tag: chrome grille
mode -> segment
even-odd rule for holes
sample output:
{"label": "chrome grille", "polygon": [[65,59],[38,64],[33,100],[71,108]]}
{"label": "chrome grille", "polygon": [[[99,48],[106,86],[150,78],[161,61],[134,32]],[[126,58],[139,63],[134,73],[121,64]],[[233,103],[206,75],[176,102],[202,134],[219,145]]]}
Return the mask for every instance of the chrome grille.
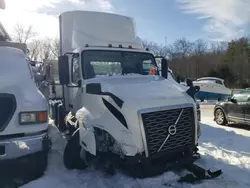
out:
{"label": "chrome grille", "polygon": [[[194,112],[193,107],[188,107],[186,108],[182,108],[166,110],[153,112],[143,113],[141,114],[146,136],[148,150],[149,156],[158,152],[176,151],[180,151],[190,146],[194,145],[195,122],[194,121]],[[171,130],[174,124],[176,128],[176,133],[169,136],[169,126]]]}
{"label": "chrome grille", "polygon": [[4,130],[7,126],[13,115],[16,109],[16,101],[14,95],[10,94],[0,94],[0,132]]}

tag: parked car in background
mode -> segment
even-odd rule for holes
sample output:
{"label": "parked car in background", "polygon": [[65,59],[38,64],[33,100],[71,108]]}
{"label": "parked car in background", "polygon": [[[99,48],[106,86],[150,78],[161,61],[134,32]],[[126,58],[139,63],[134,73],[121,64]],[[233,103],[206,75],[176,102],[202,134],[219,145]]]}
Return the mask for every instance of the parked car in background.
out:
{"label": "parked car in background", "polygon": [[250,89],[244,89],[246,90],[242,90],[238,93],[241,94],[246,94],[250,95]]}
{"label": "parked car in background", "polygon": [[225,125],[231,122],[238,124],[249,124],[250,126],[250,93],[243,93],[241,94],[236,94],[232,95],[229,99],[225,101],[221,101],[216,104],[214,110],[214,119],[217,124],[221,125]]}

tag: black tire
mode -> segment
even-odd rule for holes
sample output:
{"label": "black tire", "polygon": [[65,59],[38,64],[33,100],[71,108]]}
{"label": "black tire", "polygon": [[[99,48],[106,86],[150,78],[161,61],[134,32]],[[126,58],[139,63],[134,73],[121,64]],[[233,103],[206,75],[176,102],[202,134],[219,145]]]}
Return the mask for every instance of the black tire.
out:
{"label": "black tire", "polygon": [[224,110],[218,109],[216,109],[214,113],[215,121],[218,125],[226,125],[228,123],[225,115],[223,111]]}
{"label": "black tire", "polygon": [[64,160],[64,164],[67,169],[78,169],[82,170],[86,168],[87,166],[84,161],[84,160],[81,159],[80,156],[81,147],[79,143],[79,132],[78,132],[74,134],[73,135],[69,141],[68,142],[65,148],[64,153],[64,157],[63,155]]}
{"label": "black tire", "polygon": [[48,156],[47,152],[39,152],[35,154],[31,156],[30,156],[28,164],[25,168],[25,174],[26,174],[30,177],[28,178],[35,179],[40,178],[44,173],[47,168],[48,160]]}
{"label": "black tire", "polygon": [[42,176],[46,170],[47,169],[48,161],[48,153],[44,152],[41,152],[38,156],[37,160],[36,161],[37,166],[36,173],[34,173],[38,176]]}
{"label": "black tire", "polygon": [[[0,180],[0,187],[20,187],[25,184],[41,177],[44,173],[47,168],[48,156],[49,155],[45,152],[37,152],[39,153],[32,154],[28,156],[26,156],[13,160],[7,161],[3,163],[1,163]],[[20,180],[22,181],[15,181],[15,179]]]}

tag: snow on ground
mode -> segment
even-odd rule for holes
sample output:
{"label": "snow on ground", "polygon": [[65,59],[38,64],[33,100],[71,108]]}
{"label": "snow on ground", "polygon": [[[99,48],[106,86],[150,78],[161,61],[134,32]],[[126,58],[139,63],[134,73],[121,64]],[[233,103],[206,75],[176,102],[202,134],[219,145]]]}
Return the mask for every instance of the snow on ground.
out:
{"label": "snow on ground", "polygon": [[196,163],[207,168],[211,168],[211,170],[222,169],[224,173],[219,177],[215,179],[202,181],[201,183],[193,185],[176,183],[179,177],[184,175],[186,173],[179,174],[172,172],[167,172],[160,176],[141,180],[128,177],[119,172],[115,176],[106,178],[98,170],[90,169],[83,171],[79,171],[75,170],[71,171],[67,170],[63,165],[63,152],[66,142],[64,138],[60,134],[55,127],[51,126],[50,131],[53,141],[53,145],[51,153],[49,157],[49,165],[45,175],[39,179],[23,186],[22,188],[45,188],[66,188],[70,187],[75,188],[164,188],[168,187],[189,188],[209,188],[220,187],[224,188],[236,187],[245,188],[250,187],[250,180],[249,176],[250,172],[250,131],[231,127],[225,127],[216,125],[213,121],[213,106],[209,105],[201,106],[202,112],[202,123],[201,127],[202,131],[202,135],[199,142],[199,147],[202,158]]}
{"label": "snow on ground", "polygon": [[196,101],[198,101],[200,105],[214,105],[218,102],[215,100],[206,100],[203,102],[202,102],[198,100]]}

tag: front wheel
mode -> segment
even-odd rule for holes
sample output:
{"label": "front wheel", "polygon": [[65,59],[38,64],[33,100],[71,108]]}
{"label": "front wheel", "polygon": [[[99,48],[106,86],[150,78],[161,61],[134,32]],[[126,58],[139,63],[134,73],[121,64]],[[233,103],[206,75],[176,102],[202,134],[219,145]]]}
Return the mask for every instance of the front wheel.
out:
{"label": "front wheel", "polygon": [[22,170],[23,171],[22,174],[23,175],[25,179],[34,180],[43,176],[43,175],[47,168],[48,158],[48,153],[44,151],[43,151],[36,153],[29,156],[25,159],[24,158],[25,163],[24,163],[25,165]]}
{"label": "front wheel", "polygon": [[81,151],[81,147],[79,143],[79,132],[76,132],[71,138],[68,142],[65,148],[64,153],[64,157],[63,155],[64,160],[64,164],[67,169],[81,169],[81,170],[86,168],[87,166],[85,162],[81,159],[80,155]]}
{"label": "front wheel", "polygon": [[215,112],[215,120],[217,124],[222,125],[226,125],[227,123],[226,117],[224,113],[221,109],[217,109]]}

